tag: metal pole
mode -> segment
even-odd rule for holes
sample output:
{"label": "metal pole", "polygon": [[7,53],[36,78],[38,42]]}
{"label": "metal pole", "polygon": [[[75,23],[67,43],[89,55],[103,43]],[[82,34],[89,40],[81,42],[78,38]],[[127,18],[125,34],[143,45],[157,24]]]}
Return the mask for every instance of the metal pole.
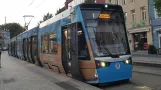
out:
{"label": "metal pole", "polygon": [[0,45],[1,50],[0,51],[0,69],[1,67],[1,58],[2,50],[2,46]]}
{"label": "metal pole", "polygon": [[1,50],[0,53],[0,68],[2,68],[1,65]]}
{"label": "metal pole", "polygon": [[6,15],[5,17],[5,25],[6,23]]}

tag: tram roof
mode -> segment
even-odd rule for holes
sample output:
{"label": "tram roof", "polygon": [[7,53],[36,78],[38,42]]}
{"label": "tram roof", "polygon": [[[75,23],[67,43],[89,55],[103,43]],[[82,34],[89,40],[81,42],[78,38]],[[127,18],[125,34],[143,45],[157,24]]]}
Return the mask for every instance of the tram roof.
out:
{"label": "tram roof", "polygon": [[100,9],[101,7],[101,9],[105,7],[104,5],[108,5],[111,7],[108,9],[112,9],[119,10],[119,11],[123,9],[119,7],[122,7],[119,5],[110,4],[108,3],[109,4],[105,3],[104,4],[92,3],[93,4],[88,3],[90,4],[84,3],[77,5],[73,7],[70,9],[69,8],[66,10],[55,16],[44,22],[40,24],[40,28],[42,28],[48,25],[60,20],[69,16],[70,16],[70,13],[73,12],[74,8],[75,10],[75,7],[81,6],[79,7],[83,9],[84,8],[88,9],[86,8],[91,9],[89,8],[94,9]]}
{"label": "tram roof", "polygon": [[70,14],[70,9],[68,9],[66,10],[52,18],[40,24],[40,28],[41,28],[47,25],[51,24],[64,18],[69,16]]}

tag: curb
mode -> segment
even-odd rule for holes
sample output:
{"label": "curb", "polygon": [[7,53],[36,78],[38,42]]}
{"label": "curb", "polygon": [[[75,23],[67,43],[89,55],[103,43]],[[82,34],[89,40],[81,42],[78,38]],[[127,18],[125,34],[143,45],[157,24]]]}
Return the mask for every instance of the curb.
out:
{"label": "curb", "polygon": [[157,55],[149,54],[132,54],[132,56],[141,56],[148,57],[146,56],[151,57],[157,57],[161,58],[161,55]]}
{"label": "curb", "polygon": [[150,67],[161,68],[161,64],[153,63],[140,62],[133,62],[133,65],[140,66],[145,66]]}

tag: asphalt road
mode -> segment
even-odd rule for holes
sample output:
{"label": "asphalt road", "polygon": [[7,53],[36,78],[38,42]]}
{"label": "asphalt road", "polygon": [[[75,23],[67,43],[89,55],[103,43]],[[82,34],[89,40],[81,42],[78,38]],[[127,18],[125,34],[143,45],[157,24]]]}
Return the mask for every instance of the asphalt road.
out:
{"label": "asphalt road", "polygon": [[[97,89],[91,89],[94,87],[91,87],[85,84],[83,84],[65,76],[66,75],[62,76],[60,74],[51,72],[51,71],[44,69],[32,64],[27,63],[27,62],[16,59],[17,58],[10,57],[6,54],[2,57],[4,58],[5,56],[5,59],[2,59],[2,67],[0,70],[0,90],[99,90]],[[105,90],[161,90],[161,68],[157,68],[138,66],[134,66],[133,73],[133,77],[130,81],[129,83],[123,82],[125,83],[121,82],[107,85],[96,86],[99,88]],[[82,88],[87,88],[85,89]]]}
{"label": "asphalt road", "polygon": [[114,84],[111,86],[105,86],[99,87],[105,90],[161,90],[161,76],[154,75],[141,73],[134,72],[133,74],[133,78],[131,79],[129,83],[123,83],[119,84],[121,83]]}
{"label": "asphalt road", "polygon": [[100,86],[99,87],[105,90],[161,90],[161,68],[143,67],[145,66],[134,66],[133,73],[133,78],[129,81],[131,82],[125,83],[127,82],[121,82],[117,83],[107,86],[108,85]]}

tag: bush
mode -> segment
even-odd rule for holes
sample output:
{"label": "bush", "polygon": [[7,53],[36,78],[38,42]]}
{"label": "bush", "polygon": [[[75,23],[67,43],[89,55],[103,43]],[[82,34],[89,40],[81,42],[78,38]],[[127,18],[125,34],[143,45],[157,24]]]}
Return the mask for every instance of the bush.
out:
{"label": "bush", "polygon": [[148,54],[157,54],[157,50],[153,45],[149,45],[148,48]]}

